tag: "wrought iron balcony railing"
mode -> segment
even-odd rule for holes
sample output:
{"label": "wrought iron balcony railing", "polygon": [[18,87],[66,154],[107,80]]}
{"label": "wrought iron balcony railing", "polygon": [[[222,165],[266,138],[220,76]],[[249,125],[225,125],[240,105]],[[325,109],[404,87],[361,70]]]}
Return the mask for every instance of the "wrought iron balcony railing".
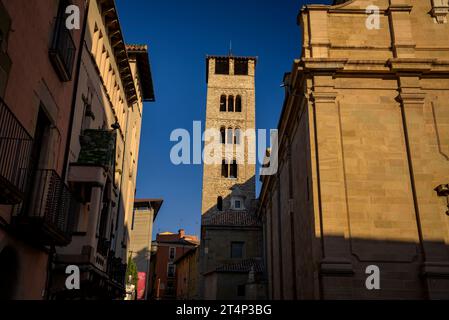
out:
{"label": "wrought iron balcony railing", "polygon": [[75,43],[72,37],[71,31],[66,27],[66,20],[63,15],[55,20],[55,25],[54,34],[52,44],[49,53],[52,63],[58,74],[61,81],[66,82],[70,81],[72,77],[74,62],[75,61],[76,49]]}
{"label": "wrought iron balcony railing", "polygon": [[107,269],[107,271],[109,275],[111,280],[112,280],[118,284],[123,286],[125,285],[125,281],[127,265],[122,263],[121,259],[115,257],[115,254],[112,250],[109,254]]}
{"label": "wrought iron balcony railing", "polygon": [[0,204],[11,205],[20,203],[24,197],[27,176],[30,163],[30,158],[33,142],[31,137],[15,116],[10,110],[4,101],[0,97]]}
{"label": "wrought iron balcony railing", "polygon": [[55,171],[51,170],[39,170],[30,175],[30,185],[26,200],[20,205],[15,208],[13,219],[16,225],[27,237],[31,237],[43,244],[49,245],[52,244],[62,246],[69,244],[71,240],[75,218],[79,210],[79,204],[63,181]]}

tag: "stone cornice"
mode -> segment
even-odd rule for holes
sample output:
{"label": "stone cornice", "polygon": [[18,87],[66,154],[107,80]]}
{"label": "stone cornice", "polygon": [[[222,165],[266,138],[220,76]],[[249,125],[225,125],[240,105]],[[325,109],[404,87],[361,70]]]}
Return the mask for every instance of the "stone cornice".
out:
{"label": "stone cornice", "polygon": [[353,60],[345,59],[323,58],[302,58],[299,67],[299,72],[319,72],[342,73],[392,73],[392,72],[396,73],[400,72],[409,73],[424,74],[433,72],[438,73],[449,73],[449,60],[429,59],[401,58],[394,58],[386,60]]}
{"label": "stone cornice", "polygon": [[337,95],[337,93],[335,92],[314,92],[316,91],[312,92],[310,96],[310,100],[314,102],[325,103],[334,103],[336,99]]}
{"label": "stone cornice", "polygon": [[424,105],[425,97],[425,93],[413,92],[415,93],[407,93],[401,92],[397,98],[398,101],[404,103],[402,104],[415,105]]}

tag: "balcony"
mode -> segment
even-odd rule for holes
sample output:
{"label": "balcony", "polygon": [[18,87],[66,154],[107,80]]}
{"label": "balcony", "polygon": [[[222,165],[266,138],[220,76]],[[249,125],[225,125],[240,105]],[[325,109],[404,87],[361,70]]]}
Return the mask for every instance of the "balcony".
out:
{"label": "balcony", "polygon": [[55,22],[55,26],[53,40],[49,51],[50,59],[61,81],[66,82],[70,81],[72,77],[74,63],[75,59],[76,51],[76,47],[70,30],[66,28],[64,15],[57,18]]}
{"label": "balcony", "polygon": [[44,245],[51,245],[64,246],[69,244],[71,240],[71,235],[76,214],[79,208],[79,204],[74,198],[66,185],[56,172],[52,170],[38,170],[31,175],[30,179],[31,183],[27,196],[27,201],[15,207],[13,215],[13,224],[24,237]]}
{"label": "balcony", "polygon": [[15,116],[9,109],[5,102],[0,97],[0,204],[7,205],[14,205],[20,203],[24,198],[26,184],[25,184],[28,172],[33,140]]}
{"label": "balcony", "polygon": [[112,250],[109,254],[107,270],[111,280],[115,282],[120,286],[124,286],[125,282],[126,271],[127,267],[126,264],[123,264],[121,259],[115,257],[115,254]]}
{"label": "balcony", "polygon": [[89,129],[84,131],[80,139],[81,150],[79,155],[78,164],[84,165],[101,166],[113,169],[115,163],[116,149],[116,131],[101,130]]}

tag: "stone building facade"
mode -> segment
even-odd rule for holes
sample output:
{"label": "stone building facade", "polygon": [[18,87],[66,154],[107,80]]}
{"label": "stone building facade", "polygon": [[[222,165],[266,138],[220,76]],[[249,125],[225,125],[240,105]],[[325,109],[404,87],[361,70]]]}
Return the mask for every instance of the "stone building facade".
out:
{"label": "stone building facade", "polygon": [[[449,77],[449,30],[447,1],[417,0],[340,1],[333,6],[309,5],[302,8],[298,20],[303,33],[302,54],[294,63],[292,72],[285,76],[286,97],[279,125],[279,172],[264,178],[258,213],[264,222],[264,235],[270,299],[430,299],[449,298],[449,222],[447,203],[449,172]],[[380,271],[380,290],[367,290],[368,266],[377,266]],[[366,28],[368,4],[379,7],[379,28]]]}
{"label": "stone building facade", "polygon": [[[221,149],[221,156],[212,163],[205,162],[203,174],[201,244],[200,255],[200,296],[205,299],[244,299],[248,273],[252,267],[261,270],[261,225],[255,216],[255,161],[251,161],[255,153],[255,146],[250,143],[251,139],[250,130],[255,130],[255,77],[256,57],[237,57],[230,56],[207,56],[207,86],[206,131],[215,129],[219,136],[215,141]],[[212,140],[206,142],[206,151]],[[241,150],[240,157],[237,150]]]}
{"label": "stone building facade", "polygon": [[[66,158],[69,142],[73,108],[71,102],[76,86],[75,81],[82,37],[81,30],[68,30],[64,21],[69,15],[64,12],[69,1],[13,0],[0,0],[0,299],[25,299],[38,300],[47,298],[49,293],[47,289],[53,247],[66,245],[71,241],[70,218],[73,212],[72,207],[75,198],[64,181]],[[80,25],[85,21],[85,0],[72,0],[71,4],[77,5],[80,10]]]}
{"label": "stone building facade", "polygon": [[[126,45],[122,32],[115,2],[111,0],[90,0],[87,17],[84,27],[84,37],[78,83],[74,104],[75,111],[67,164],[67,183],[76,195],[79,203],[73,222],[73,237],[69,246],[57,248],[54,257],[54,268],[50,281],[52,299],[101,299],[120,298],[124,295],[125,277],[135,192],[143,108],[143,102],[155,101],[147,45]],[[81,268],[81,290],[66,290],[65,283],[66,276],[65,269],[68,265],[75,265]]]}

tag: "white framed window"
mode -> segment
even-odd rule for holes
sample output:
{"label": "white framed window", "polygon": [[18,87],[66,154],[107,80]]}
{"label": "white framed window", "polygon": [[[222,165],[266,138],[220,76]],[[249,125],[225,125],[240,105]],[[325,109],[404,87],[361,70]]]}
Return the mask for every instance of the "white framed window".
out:
{"label": "white framed window", "polygon": [[231,209],[234,210],[244,210],[245,208],[244,201],[243,197],[232,197],[231,200]]}

